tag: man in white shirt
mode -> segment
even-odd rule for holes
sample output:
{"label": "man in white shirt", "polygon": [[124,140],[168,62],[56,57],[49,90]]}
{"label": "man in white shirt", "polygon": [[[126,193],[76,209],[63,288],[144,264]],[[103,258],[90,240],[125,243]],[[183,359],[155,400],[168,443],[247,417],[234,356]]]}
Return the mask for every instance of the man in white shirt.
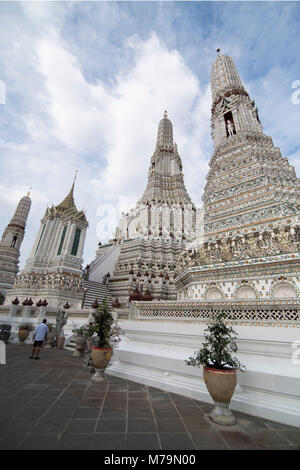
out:
{"label": "man in white shirt", "polygon": [[48,320],[44,319],[42,323],[38,326],[37,327],[33,335],[34,337],[34,342],[32,351],[32,355],[30,357],[32,360],[34,357],[36,351],[36,355],[35,360],[36,360],[40,359],[39,355],[40,349],[45,338],[49,330],[46,324]]}

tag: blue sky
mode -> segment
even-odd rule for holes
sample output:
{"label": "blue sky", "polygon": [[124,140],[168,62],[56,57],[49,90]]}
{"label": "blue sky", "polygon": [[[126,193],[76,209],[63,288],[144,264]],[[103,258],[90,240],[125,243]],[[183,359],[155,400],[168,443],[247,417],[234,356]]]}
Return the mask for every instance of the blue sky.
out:
{"label": "blue sky", "polygon": [[85,262],[92,261],[99,239],[109,238],[116,225],[119,212],[135,204],[145,188],[149,162],[155,146],[157,126],[166,108],[173,124],[174,134],[183,163],[186,187],[194,202],[199,206],[213,149],[210,133],[210,69],[219,46],[222,52],[233,57],[245,86],[257,105],[265,133],[272,136],[274,142],[300,174],[300,137],[299,126],[300,106],[292,102],[292,82],[300,79],[300,4],[294,2],[0,2],[0,78],[6,87],[6,104],[0,104],[0,201],[1,205],[0,230],[8,223],[21,196],[32,186],[32,207],[22,248],[21,266],[28,256],[47,204],[58,204],[69,191],[76,169],[79,170],[75,191],[75,198],[78,209],[84,208],[89,222],[85,251]]}

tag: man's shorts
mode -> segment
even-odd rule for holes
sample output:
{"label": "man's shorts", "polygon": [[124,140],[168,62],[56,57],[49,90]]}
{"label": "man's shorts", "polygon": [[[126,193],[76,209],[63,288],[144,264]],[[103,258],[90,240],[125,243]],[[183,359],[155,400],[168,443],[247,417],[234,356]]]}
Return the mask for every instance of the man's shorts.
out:
{"label": "man's shorts", "polygon": [[37,347],[41,347],[43,343],[43,341],[36,341],[35,339],[33,346],[35,347],[39,346]]}

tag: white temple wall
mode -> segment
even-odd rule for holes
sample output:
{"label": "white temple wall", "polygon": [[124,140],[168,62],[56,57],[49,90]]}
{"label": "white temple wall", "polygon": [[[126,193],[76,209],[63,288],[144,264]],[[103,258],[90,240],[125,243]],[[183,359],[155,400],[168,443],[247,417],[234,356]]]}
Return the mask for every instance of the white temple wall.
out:
{"label": "white temple wall", "polygon": [[[293,345],[295,341],[299,341],[299,328],[285,327],[256,326],[250,326],[233,325],[238,334],[238,358],[247,368],[244,373],[238,371],[238,383],[230,405],[231,409],[287,424],[300,427],[300,370],[299,365],[293,363]],[[193,323],[146,321],[122,321],[123,339],[114,353],[113,358],[106,371],[108,374],[145,384],[207,402],[212,403],[211,398],[207,391],[202,375],[202,368],[189,367],[184,362],[201,346],[206,325],[202,323],[198,324]]]}
{"label": "white temple wall", "polygon": [[[215,298],[211,289],[216,288],[222,293],[222,299],[227,300],[239,298],[289,298],[300,297],[300,281],[298,277],[292,276],[286,280],[278,281],[280,280],[275,281],[271,278],[258,279],[251,281],[250,279],[247,284],[243,280],[239,280],[220,282],[216,279],[215,281],[203,282],[199,283],[195,282],[181,288],[177,292],[177,300],[216,300],[220,298],[219,295]],[[207,296],[207,292],[210,290],[209,299]]]}

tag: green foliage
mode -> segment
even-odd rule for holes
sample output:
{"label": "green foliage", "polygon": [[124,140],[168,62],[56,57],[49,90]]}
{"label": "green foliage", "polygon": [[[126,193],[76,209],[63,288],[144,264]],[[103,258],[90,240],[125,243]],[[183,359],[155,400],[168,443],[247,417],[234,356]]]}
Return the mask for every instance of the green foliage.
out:
{"label": "green foliage", "polygon": [[83,326],[79,328],[75,328],[71,331],[74,333],[78,336],[88,336],[88,328],[84,326]]}
{"label": "green foliage", "polygon": [[97,335],[94,341],[96,345],[103,348],[110,347],[110,340],[112,336],[115,332],[114,321],[112,316],[108,309],[106,298],[104,298],[97,312],[93,314],[93,322],[87,326],[89,336]]}
{"label": "green foliage", "polygon": [[222,313],[207,327],[202,348],[195,352],[186,362],[187,365],[200,367],[202,365],[222,370],[228,368],[238,369],[242,371],[245,370],[245,366],[241,364],[237,358],[232,356],[232,353],[236,353],[238,349],[236,342],[236,332],[224,322],[226,316]]}
{"label": "green foliage", "polygon": [[33,331],[35,329],[33,324],[32,323],[24,322],[19,325],[19,330],[24,330]]}

